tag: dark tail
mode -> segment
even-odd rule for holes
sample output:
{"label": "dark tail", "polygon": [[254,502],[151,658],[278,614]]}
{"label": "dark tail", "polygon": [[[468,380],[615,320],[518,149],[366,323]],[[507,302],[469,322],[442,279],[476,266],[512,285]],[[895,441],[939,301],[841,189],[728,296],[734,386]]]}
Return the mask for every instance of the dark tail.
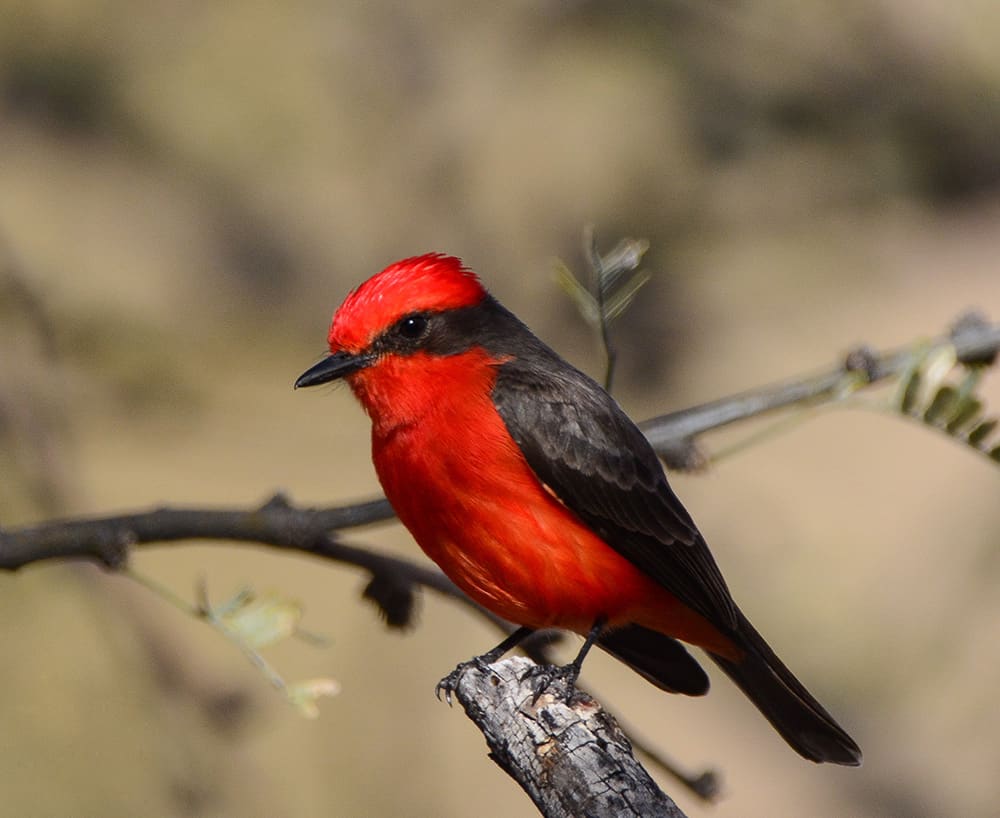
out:
{"label": "dark tail", "polygon": [[597,644],[608,653],[629,666],[647,680],[662,690],[690,695],[703,695],[709,690],[709,680],[703,669],[680,642],[661,633],[636,625],[626,625],[602,633]]}
{"label": "dark tail", "polygon": [[713,654],[708,654],[748,697],[788,743],[793,748],[804,757],[815,762],[826,762],[851,766],[861,765],[862,755],[860,748],[778,658],[760,635],[743,615],[739,613],[740,619],[737,629],[739,645],[746,653],[738,662]]}

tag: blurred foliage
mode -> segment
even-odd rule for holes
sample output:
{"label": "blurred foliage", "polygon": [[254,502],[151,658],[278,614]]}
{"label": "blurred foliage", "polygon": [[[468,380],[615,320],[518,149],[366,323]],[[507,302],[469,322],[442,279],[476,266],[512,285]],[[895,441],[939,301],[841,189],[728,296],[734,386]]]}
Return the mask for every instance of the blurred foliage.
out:
{"label": "blurred foliage", "polygon": [[557,263],[556,272],[558,283],[570,298],[584,320],[596,334],[604,351],[605,363],[604,388],[612,391],[617,354],[611,340],[611,324],[632,306],[640,290],[650,279],[650,274],[638,268],[648,248],[646,240],[624,239],[606,254],[600,254],[592,226],[585,229],[584,244],[590,267],[589,279],[585,284],[562,262]]}
{"label": "blurred foliage", "polygon": [[905,415],[913,417],[982,453],[995,462],[1000,463],[1000,444],[993,437],[999,421],[984,414],[984,402],[975,394],[985,372],[984,364],[965,365],[957,362],[954,347],[943,347],[914,356],[913,362],[900,380],[897,397],[893,402],[893,408]]}

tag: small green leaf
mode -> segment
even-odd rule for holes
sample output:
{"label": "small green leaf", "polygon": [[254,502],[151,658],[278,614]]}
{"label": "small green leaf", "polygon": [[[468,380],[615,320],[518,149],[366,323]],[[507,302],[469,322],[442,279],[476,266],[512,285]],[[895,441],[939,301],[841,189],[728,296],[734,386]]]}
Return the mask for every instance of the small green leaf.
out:
{"label": "small green leaf", "polygon": [[997,420],[983,418],[984,404],[976,394],[985,369],[980,365],[968,365],[958,361],[954,344],[947,344],[928,350],[924,344],[916,348],[910,355],[890,404],[901,413],[914,417],[985,454],[1000,463],[1000,445],[989,449],[988,440],[998,424]]}
{"label": "small green leaf", "polygon": [[972,446],[981,447],[982,443],[986,440],[998,425],[998,419],[989,419],[980,423],[971,430],[968,435],[968,441]]}
{"label": "small green leaf", "polygon": [[953,416],[948,422],[946,428],[949,433],[956,434],[973,422],[982,414],[983,405],[978,399],[973,396],[967,396],[955,408]]}
{"label": "small green leaf", "polygon": [[226,603],[214,612],[218,620],[232,635],[251,648],[258,649],[286,638],[295,633],[303,615],[303,609],[299,602],[282,596],[275,592],[268,592],[258,597],[254,595],[237,597],[239,604],[233,604],[236,600]]}
{"label": "small green leaf", "polygon": [[646,240],[625,238],[606,255],[600,257],[600,285],[605,296],[612,294],[623,282],[628,283],[629,274],[637,271],[650,244]]}
{"label": "small green leaf", "polygon": [[207,599],[207,591],[203,581],[198,590],[198,594],[202,605],[206,610],[210,607],[214,617],[221,620],[247,606],[256,598],[256,592],[251,588],[241,588],[231,599],[214,606],[209,606]]}
{"label": "small green leaf", "polygon": [[205,622],[235,645],[272,686],[283,693],[286,699],[305,717],[314,718],[318,715],[316,700],[321,696],[333,696],[340,690],[336,680],[324,678],[288,685],[281,676],[256,649],[291,635],[305,637],[317,643],[321,638],[304,632],[298,626],[304,612],[300,604],[273,591],[259,596],[251,589],[244,589],[222,604],[214,606],[209,602],[207,585],[203,579],[196,588],[197,604],[191,604],[162,585],[127,567],[125,573],[164,599],[189,614]]}
{"label": "small green leaf", "polygon": [[919,398],[921,390],[921,373],[919,369],[914,368],[901,384],[901,390],[898,399],[898,408],[902,413],[912,415],[917,413],[919,409]]}
{"label": "small green leaf", "polygon": [[957,401],[957,390],[953,387],[947,385],[940,388],[927,408],[923,416],[925,421],[933,425],[944,425],[954,413]]}
{"label": "small green leaf", "polygon": [[557,280],[562,289],[570,296],[580,314],[590,326],[600,326],[600,311],[596,299],[565,265],[558,263],[556,267]]}
{"label": "small green leaf", "polygon": [[921,365],[926,391],[923,396],[924,403],[928,402],[933,394],[944,384],[957,363],[957,356],[954,346],[949,343],[931,350],[925,357]]}
{"label": "small green leaf", "polygon": [[605,312],[606,320],[611,321],[615,319],[628,309],[641,288],[652,278],[648,273],[640,272],[628,280],[624,286],[608,299],[605,305]]}
{"label": "small green leaf", "polygon": [[970,367],[963,365],[965,369],[966,374],[958,388],[959,398],[964,399],[974,394],[981,381],[984,370],[984,367],[978,365]]}
{"label": "small green leaf", "polygon": [[315,719],[319,716],[318,701],[319,697],[331,697],[337,695],[341,688],[338,682],[329,678],[318,678],[294,683],[285,687],[285,693],[288,701],[304,718]]}
{"label": "small green leaf", "polygon": [[903,395],[902,409],[906,414],[921,415],[924,409],[931,405],[933,398],[946,383],[949,375],[957,361],[955,350],[951,343],[919,354]]}

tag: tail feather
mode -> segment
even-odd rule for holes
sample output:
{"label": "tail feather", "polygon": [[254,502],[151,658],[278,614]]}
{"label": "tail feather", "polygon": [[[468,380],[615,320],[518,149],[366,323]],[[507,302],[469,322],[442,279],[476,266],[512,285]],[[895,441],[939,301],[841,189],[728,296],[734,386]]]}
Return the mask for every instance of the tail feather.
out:
{"label": "tail feather", "polygon": [[861,765],[862,755],[859,747],[781,661],[744,616],[739,614],[740,620],[737,627],[738,641],[745,654],[737,661],[709,653],[712,659],[749,698],[793,749],[809,760],[852,766]]}
{"label": "tail feather", "polygon": [[703,695],[709,690],[709,679],[699,664],[680,642],[659,632],[635,624],[619,627],[601,634],[597,644],[605,651],[630,667],[654,685],[665,691],[695,696]]}

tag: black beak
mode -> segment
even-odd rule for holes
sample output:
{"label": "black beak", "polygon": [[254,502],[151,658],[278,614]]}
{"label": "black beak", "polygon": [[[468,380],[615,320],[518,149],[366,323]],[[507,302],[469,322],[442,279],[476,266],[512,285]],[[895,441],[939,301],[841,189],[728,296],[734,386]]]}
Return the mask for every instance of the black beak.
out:
{"label": "black beak", "polygon": [[354,354],[341,351],[330,355],[303,373],[294,383],[295,388],[316,386],[339,379],[365,368],[373,362],[372,356],[364,354]]}

